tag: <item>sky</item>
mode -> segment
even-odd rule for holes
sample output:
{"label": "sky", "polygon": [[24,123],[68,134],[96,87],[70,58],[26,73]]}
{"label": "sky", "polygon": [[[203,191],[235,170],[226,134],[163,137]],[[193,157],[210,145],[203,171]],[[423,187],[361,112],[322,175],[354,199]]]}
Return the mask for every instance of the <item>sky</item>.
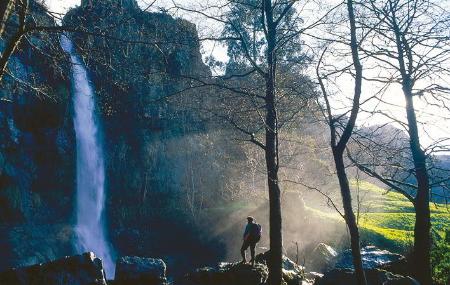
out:
{"label": "sky", "polygon": [[[414,103],[418,114],[418,119],[421,123],[420,127],[421,137],[421,142],[424,147],[428,146],[437,140],[441,140],[445,138],[450,138],[450,114],[441,112],[443,111],[439,108],[431,105],[417,98]],[[405,103],[400,87],[393,87],[385,92],[389,95],[384,97],[389,103],[382,106],[378,106],[395,118],[405,121],[405,111],[404,109]],[[80,5],[81,0],[44,0],[52,12],[66,13],[69,8]],[[204,55],[212,54],[220,60],[226,60],[226,48],[210,43],[203,43],[203,49]],[[370,115],[361,113],[359,117],[360,125],[380,124],[391,121],[382,115]],[[211,25],[200,19],[196,19],[189,14],[187,19],[197,24],[197,28],[201,33],[202,29],[202,25],[209,29]],[[156,0],[153,6],[162,7],[170,7],[172,4],[172,0]],[[351,95],[352,91],[352,86],[349,81],[344,81],[340,87],[345,93]],[[377,88],[366,81],[363,86],[363,93],[367,90],[372,91]],[[142,7],[146,7],[154,0],[138,0],[138,4]],[[334,105],[345,108],[345,100],[339,99],[334,101]],[[176,0],[177,3],[185,4],[194,2],[187,0]],[[376,105],[370,103],[362,108],[370,109]],[[203,0],[202,3],[211,2],[219,2],[214,0]],[[450,154],[450,152],[445,152],[445,154]],[[186,17],[185,14],[180,16]],[[448,146],[450,142],[446,142]],[[448,3],[450,7],[450,1]]]}
{"label": "sky", "polygon": [[80,5],[81,0],[46,0],[45,2],[48,6],[52,12],[56,12],[61,13],[63,14],[67,12],[68,9],[75,6]]}

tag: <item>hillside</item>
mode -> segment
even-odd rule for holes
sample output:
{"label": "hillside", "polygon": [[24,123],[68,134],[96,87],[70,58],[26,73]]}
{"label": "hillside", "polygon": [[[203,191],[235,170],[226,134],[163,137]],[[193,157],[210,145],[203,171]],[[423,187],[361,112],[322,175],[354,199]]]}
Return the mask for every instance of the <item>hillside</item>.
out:
{"label": "hillside", "polygon": [[[354,198],[359,194],[361,201],[360,207],[359,222],[362,245],[371,245],[408,255],[412,248],[415,217],[413,206],[403,195],[383,189],[376,185],[366,181],[360,181],[352,180],[353,192]],[[445,284],[450,272],[450,249],[448,241],[450,234],[450,210],[448,205],[435,203],[430,203],[432,226],[432,232],[435,243],[433,247],[432,258],[434,279],[437,284]],[[313,215],[320,217],[323,223],[327,224],[332,220],[343,228],[345,227],[343,220],[337,213],[328,211],[330,209],[316,208],[312,204],[309,209]]]}

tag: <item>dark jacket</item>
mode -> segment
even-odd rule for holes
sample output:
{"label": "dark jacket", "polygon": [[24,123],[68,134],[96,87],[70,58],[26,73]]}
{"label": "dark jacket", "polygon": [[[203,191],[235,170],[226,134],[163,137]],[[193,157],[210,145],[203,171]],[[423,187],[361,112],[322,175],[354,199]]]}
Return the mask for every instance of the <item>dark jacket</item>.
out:
{"label": "dark jacket", "polygon": [[244,237],[244,240],[249,238],[254,239],[259,239],[261,234],[261,227],[260,225],[253,222],[254,223],[249,223],[246,225],[243,237]]}

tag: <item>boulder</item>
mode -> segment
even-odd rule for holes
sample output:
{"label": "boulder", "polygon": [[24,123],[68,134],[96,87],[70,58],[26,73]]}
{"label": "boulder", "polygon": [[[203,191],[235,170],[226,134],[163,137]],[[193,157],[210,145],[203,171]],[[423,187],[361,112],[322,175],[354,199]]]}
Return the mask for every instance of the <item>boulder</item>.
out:
{"label": "boulder", "polygon": [[324,275],[324,274],[312,271],[311,272],[307,272],[305,275],[305,278],[311,280],[319,279],[323,277]]}
{"label": "boulder", "polygon": [[[283,270],[292,271],[296,273],[297,274],[302,275],[304,271],[304,267],[300,266],[286,256],[284,254],[283,257],[282,262]],[[266,250],[266,252],[259,254],[255,257],[255,262],[263,264],[267,264],[267,260],[269,256],[270,252]]]}
{"label": "boulder", "polygon": [[[393,273],[378,269],[369,269],[365,270],[366,278],[368,285],[421,285],[412,278],[393,274]],[[317,278],[313,285],[357,285],[356,279],[354,275],[354,271],[350,269],[334,269],[324,274],[323,278]]]}
{"label": "boulder", "polygon": [[187,284],[198,285],[231,285],[229,284],[238,285],[263,285],[267,281],[268,275],[268,270],[266,265],[262,264],[256,264],[252,266],[248,264],[236,263],[221,263],[215,267],[208,267],[200,268],[186,275],[184,280]]}
{"label": "boulder", "polygon": [[[408,271],[406,258],[402,255],[390,252],[386,250],[382,250],[374,246],[367,246],[361,249],[361,251],[363,266],[366,269],[376,269],[374,268],[382,269],[398,274],[407,275]],[[347,250],[338,256],[338,260],[335,267],[340,269],[346,268],[353,269],[352,255],[350,250]]]}
{"label": "boulder", "polygon": [[[200,268],[186,275],[184,280],[187,284],[198,285],[249,285],[258,285],[266,283],[268,277],[267,258],[268,260],[269,251],[259,254],[255,258],[255,265],[236,263],[220,263],[214,267],[206,267]],[[308,284],[304,277],[304,268],[298,265],[287,257],[283,255],[283,276],[284,284],[293,285]]]}
{"label": "boulder", "polygon": [[115,280],[114,284],[118,284],[151,285],[159,285],[166,284],[166,265],[163,260],[159,259],[149,258],[130,256],[126,256],[118,259],[116,263]]}
{"label": "boulder", "polygon": [[[303,281],[305,281],[305,272],[304,267],[297,264],[289,258],[287,256],[283,255],[282,259],[282,263],[283,279],[288,285],[293,285],[302,284]],[[269,256],[270,251],[266,251],[265,253],[258,254],[255,258],[256,262],[267,265],[267,260]]]}
{"label": "boulder", "polygon": [[48,285],[64,285],[68,284],[73,285],[106,285],[106,281],[104,271],[102,265],[102,261],[91,252],[90,252],[79,255],[71,256],[56,260],[51,262],[13,269],[8,270],[0,274],[0,284],[15,285],[39,285],[43,284]]}
{"label": "boulder", "polygon": [[311,254],[310,258],[308,260],[308,269],[321,272],[325,272],[330,270],[334,267],[337,260],[338,255],[335,249],[328,245],[323,243],[319,243],[314,249]]}
{"label": "boulder", "polygon": [[296,273],[296,271],[292,270],[287,270],[283,269],[282,271],[283,277],[282,277],[284,281],[288,285],[298,285],[302,284],[303,279],[303,275]]}

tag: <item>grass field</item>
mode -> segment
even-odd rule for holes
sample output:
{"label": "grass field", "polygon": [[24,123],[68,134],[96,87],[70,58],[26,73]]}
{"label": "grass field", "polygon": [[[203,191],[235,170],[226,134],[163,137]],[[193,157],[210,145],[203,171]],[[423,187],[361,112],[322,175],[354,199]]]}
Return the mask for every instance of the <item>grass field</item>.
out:
{"label": "grass field", "polygon": [[[371,183],[365,182],[356,183],[356,181],[352,181],[352,185],[354,189],[359,189],[359,196],[362,197],[361,210],[359,221],[361,236],[362,240],[376,245],[382,247],[397,251],[408,251],[411,247],[413,243],[413,234],[415,218],[414,210],[412,204],[403,195],[393,192],[389,192]],[[450,210],[446,205],[430,203],[432,226],[432,233],[435,240],[435,244],[432,251],[433,277],[435,284],[449,284],[450,280],[450,244],[448,235],[450,235]]]}
{"label": "grass field", "polygon": [[[404,249],[412,245],[415,216],[412,204],[403,195],[391,191],[389,192],[373,184],[366,182],[359,182],[360,197],[362,197],[361,212],[359,222],[361,230],[375,235],[380,239],[385,239],[385,243],[389,244],[393,247]],[[433,234],[437,238],[444,239],[446,230],[450,229],[450,210],[445,205],[430,203]],[[353,189],[358,187],[356,181],[352,181]]]}
{"label": "grass field", "polygon": [[[413,205],[401,194],[390,191],[389,192],[369,182],[360,181],[358,186],[356,181],[351,181],[351,185],[355,192],[359,187],[359,195],[361,202],[358,222],[360,227],[362,242],[366,241],[372,244],[385,247],[392,250],[406,250],[412,245],[415,217]],[[450,229],[450,209],[444,205],[430,203],[433,233],[438,238],[445,238],[445,231]],[[328,219],[334,219],[338,222],[343,222],[343,220],[337,213],[331,212],[326,212],[314,208],[314,205],[310,205],[309,210],[316,214]],[[353,199],[356,200],[356,193],[353,193]]]}

